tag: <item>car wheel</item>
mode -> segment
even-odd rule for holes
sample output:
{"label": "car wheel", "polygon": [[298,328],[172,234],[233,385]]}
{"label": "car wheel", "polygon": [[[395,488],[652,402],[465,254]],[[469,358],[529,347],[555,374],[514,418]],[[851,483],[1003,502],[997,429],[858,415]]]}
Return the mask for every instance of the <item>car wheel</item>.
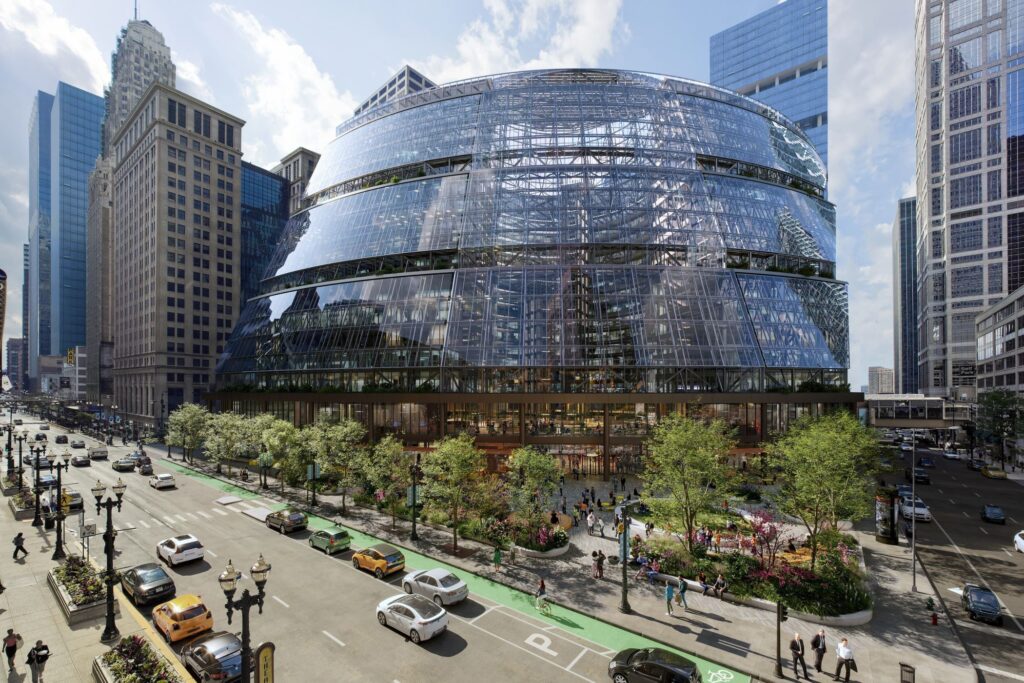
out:
{"label": "car wheel", "polygon": [[433,602],[438,606],[443,608],[444,605],[443,600],[440,594],[435,594],[433,597]]}
{"label": "car wheel", "polygon": [[411,594],[412,592],[412,588],[411,584],[407,583],[403,583],[403,589],[407,594]]}
{"label": "car wheel", "polygon": [[163,638],[168,645],[171,645],[171,641],[169,632],[163,631],[161,631]]}
{"label": "car wheel", "polygon": [[624,673],[616,673],[613,677],[613,683],[628,683],[628,680]]}
{"label": "car wheel", "polygon": [[352,561],[353,567],[358,570],[361,569],[360,565],[359,560],[354,558]]}
{"label": "car wheel", "polygon": [[376,578],[381,579],[384,577],[384,572],[379,568],[374,569],[374,574]]}
{"label": "car wheel", "polygon": [[378,612],[377,615],[377,619],[379,623],[383,626],[387,626],[387,622],[385,614],[382,612]]}
{"label": "car wheel", "polygon": [[973,621],[977,619],[975,614],[973,612],[969,612],[969,619]]}
{"label": "car wheel", "polygon": [[414,629],[410,631],[409,637],[414,644],[418,644],[422,641],[420,635],[417,630]]}

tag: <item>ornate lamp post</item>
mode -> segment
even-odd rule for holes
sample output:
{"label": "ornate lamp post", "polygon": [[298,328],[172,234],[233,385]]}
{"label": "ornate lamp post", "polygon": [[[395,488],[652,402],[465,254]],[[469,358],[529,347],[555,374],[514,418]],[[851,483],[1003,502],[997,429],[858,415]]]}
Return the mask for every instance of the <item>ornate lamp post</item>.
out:
{"label": "ornate lamp post", "polygon": [[412,529],[410,539],[414,541],[419,540],[416,527],[418,514],[417,505],[417,486],[423,475],[422,469],[420,466],[420,453],[416,452],[415,461],[410,467],[410,471],[412,486],[412,503],[411,507]]}
{"label": "ornate lamp post", "polygon": [[104,535],[104,551],[106,555],[106,570],[105,574],[106,594],[106,622],[104,631],[101,637],[101,642],[110,642],[116,640],[120,635],[115,623],[114,614],[114,591],[115,575],[113,563],[114,555],[114,540],[115,534],[112,521],[112,512],[114,508],[121,512],[123,495],[127,487],[120,478],[112,488],[116,498],[102,499],[107,489],[99,480],[91,490],[96,502],[97,515],[102,509],[106,509],[106,527]]}
{"label": "ornate lamp post", "polygon": [[623,505],[623,532],[620,536],[620,563],[622,568],[621,591],[621,598],[619,607],[619,611],[625,613],[631,613],[632,610],[628,600],[628,571],[627,567],[629,559],[629,537],[631,521],[626,512],[626,507]]}
{"label": "ornate lamp post", "polygon": [[46,447],[46,443],[38,447],[34,446],[30,446],[30,452],[33,457],[34,483],[33,493],[35,497],[34,502],[34,517],[32,522],[32,526],[40,526],[44,523],[41,517],[40,503],[41,485],[39,477],[41,467],[40,458],[45,455]]}
{"label": "ornate lamp post", "polygon": [[54,561],[66,558],[66,555],[63,545],[63,536],[64,528],[63,524],[65,519],[62,480],[62,471],[66,472],[69,468],[68,455],[66,450],[50,467],[51,473],[56,467],[57,479],[57,485],[56,494],[51,494],[51,507],[53,504],[53,495],[57,495],[57,505],[55,513],[56,525],[56,538],[55,549],[51,557]]}
{"label": "ornate lamp post", "polygon": [[256,563],[252,565],[250,572],[251,576],[257,587],[257,594],[252,595],[247,587],[243,590],[241,598],[236,601],[234,598],[240,573],[233,566],[230,560],[227,566],[217,579],[227,599],[226,607],[228,623],[231,624],[233,612],[238,609],[242,614],[242,644],[241,681],[250,681],[250,675],[252,655],[250,640],[249,613],[252,606],[256,605],[261,615],[265,595],[264,588],[267,581],[271,567],[260,554]]}
{"label": "ornate lamp post", "polygon": [[28,438],[28,429],[21,429],[14,438],[18,441],[19,450],[17,474],[18,476],[18,490],[21,494],[23,487],[23,452],[22,450],[23,444]]}
{"label": "ornate lamp post", "polygon": [[7,432],[7,444],[5,449],[5,453],[7,464],[7,477],[12,480],[14,471],[14,464],[12,448],[12,441],[14,429],[12,425],[0,425],[0,430]]}

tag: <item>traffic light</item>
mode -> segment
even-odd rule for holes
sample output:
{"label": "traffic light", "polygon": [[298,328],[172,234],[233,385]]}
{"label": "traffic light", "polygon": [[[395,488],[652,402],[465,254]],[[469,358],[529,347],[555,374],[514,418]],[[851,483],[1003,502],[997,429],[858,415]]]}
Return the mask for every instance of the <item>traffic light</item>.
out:
{"label": "traffic light", "polygon": [[788,617],[788,608],[783,604],[780,601],[777,605],[778,610],[779,622],[781,623],[787,621]]}

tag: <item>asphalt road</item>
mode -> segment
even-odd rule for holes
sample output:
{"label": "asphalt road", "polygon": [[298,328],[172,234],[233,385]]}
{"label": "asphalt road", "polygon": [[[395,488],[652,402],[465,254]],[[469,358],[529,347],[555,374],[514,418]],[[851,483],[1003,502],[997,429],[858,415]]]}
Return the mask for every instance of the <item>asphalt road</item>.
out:
{"label": "asphalt road", "polygon": [[[221,483],[179,473],[174,465],[154,456],[154,471],[174,473],[178,487],[172,490],[152,490],[145,475],[113,472],[109,462],[134,450],[129,447],[110,447],[110,460],[67,471],[64,484],[80,492],[86,500],[85,520],[95,520],[101,533],[106,519],[95,513],[90,490],[98,478],[109,489],[120,476],[128,485],[122,511],[113,513],[117,535],[115,567],[121,569],[156,560],[155,546],[163,539],[183,533],[195,534],[207,548],[204,561],[166,569],[175,581],[178,594],[200,594],[214,614],[214,630],[240,631],[240,614],[229,627],[217,577],[229,560],[245,574],[239,588],[254,588],[247,571],[261,552],[272,565],[263,615],[252,614],[253,644],[269,640],[277,644],[276,669],[282,681],[335,680],[399,683],[428,680],[461,681],[605,681],[613,649],[558,627],[558,618],[547,620],[531,615],[527,596],[520,596],[521,605],[505,604],[473,594],[463,603],[450,609],[449,632],[418,646],[376,622],[375,607],[382,600],[401,591],[401,574],[382,581],[352,568],[350,551],[329,557],[307,546],[308,531],[281,536],[244,512],[248,509],[284,507],[272,501],[258,498],[225,505],[215,502],[226,494]],[[79,520],[73,515],[67,522],[66,540],[74,551]],[[66,446],[54,444],[54,436],[63,432],[55,425],[50,431],[48,452],[62,452]],[[407,565],[408,571],[441,565],[418,557]],[[747,679],[724,670],[711,678],[721,683]],[[91,555],[102,562],[102,540],[98,536],[90,540]],[[148,619],[151,608],[141,609]]]}
{"label": "asphalt road", "polygon": [[[918,449],[918,456],[928,454],[937,466],[930,471],[932,483],[928,485],[918,484],[917,493],[930,508],[934,522],[917,524],[919,557],[946,603],[965,641],[989,680],[1004,681],[1024,681],[1024,554],[1014,552],[1013,536],[1024,528],[1024,487],[1015,481],[990,479],[968,469],[965,462],[944,459],[938,450]],[[1004,606],[1004,625],[1000,627],[970,620],[960,603],[960,587],[966,582],[987,586],[994,591]],[[1005,525],[983,522],[980,515],[983,503],[1001,505],[1008,519]],[[910,455],[904,454],[903,465],[909,465]]]}

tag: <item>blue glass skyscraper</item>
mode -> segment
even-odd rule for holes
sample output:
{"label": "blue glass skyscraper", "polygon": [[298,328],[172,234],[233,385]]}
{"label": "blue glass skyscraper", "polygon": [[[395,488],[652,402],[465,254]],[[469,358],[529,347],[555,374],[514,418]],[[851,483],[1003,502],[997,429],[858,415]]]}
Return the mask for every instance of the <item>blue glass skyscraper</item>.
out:
{"label": "blue glass skyscraper", "polygon": [[289,216],[289,182],[284,176],[276,174],[244,161],[242,167],[241,233],[242,248],[241,301],[246,301],[257,293],[259,283],[272,258]]}
{"label": "blue glass skyscraper", "polygon": [[917,222],[917,197],[910,197],[899,200],[897,215],[892,232],[893,246],[893,256],[894,364],[896,393],[918,393],[918,356],[917,257],[916,244]]}
{"label": "blue glass skyscraper", "polygon": [[27,269],[25,307],[27,346],[27,373],[32,383],[38,380],[38,356],[49,354],[50,342],[50,303],[49,299],[51,183],[51,172],[50,125],[54,96],[39,90],[35,98],[29,126],[29,212],[28,241],[26,245],[26,265]]}
{"label": "blue glass skyscraper", "polygon": [[50,131],[51,162],[50,185],[51,203],[50,298],[51,334],[49,354],[62,354],[70,347],[85,344],[86,290],[86,249],[88,202],[88,177],[101,151],[101,129],[105,108],[103,98],[60,81],[53,102]]}
{"label": "blue glass skyscraper", "polygon": [[731,89],[770,105],[788,117],[807,133],[823,161],[827,164],[827,62],[827,0],[788,0],[761,13],[712,36],[710,43],[710,83]]}

